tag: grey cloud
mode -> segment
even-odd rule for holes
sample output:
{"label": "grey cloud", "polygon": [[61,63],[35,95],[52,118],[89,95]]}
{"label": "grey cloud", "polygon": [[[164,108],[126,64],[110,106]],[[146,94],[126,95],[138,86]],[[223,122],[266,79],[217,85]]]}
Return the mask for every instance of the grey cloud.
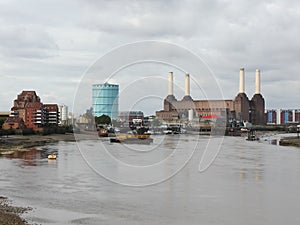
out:
{"label": "grey cloud", "polygon": [[39,58],[52,57],[58,54],[58,47],[54,40],[47,32],[43,31],[43,29],[31,26],[19,26],[11,27],[13,26],[4,27],[0,28],[0,44],[1,54],[4,56],[14,57],[35,58]]}

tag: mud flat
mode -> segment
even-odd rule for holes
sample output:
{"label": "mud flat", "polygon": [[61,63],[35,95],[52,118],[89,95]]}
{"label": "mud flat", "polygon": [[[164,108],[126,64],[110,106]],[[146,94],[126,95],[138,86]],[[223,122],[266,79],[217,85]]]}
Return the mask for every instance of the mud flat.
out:
{"label": "mud flat", "polygon": [[22,219],[20,215],[30,210],[32,210],[32,208],[28,207],[24,208],[24,207],[11,206],[10,202],[6,197],[0,196],[0,225],[30,225],[26,220]]}
{"label": "mud flat", "polygon": [[0,154],[2,153],[14,151],[21,151],[26,150],[33,147],[47,145],[47,144],[56,143],[60,141],[68,141],[93,140],[99,138],[96,136],[85,134],[77,134],[76,136],[76,140],[74,134],[52,134],[50,135],[44,135],[46,136],[38,135],[34,135],[24,136],[20,135],[4,136],[0,138]]}
{"label": "mud flat", "polygon": [[284,137],[286,138],[282,138],[279,142],[280,145],[285,146],[291,146],[300,147],[300,138],[296,137]]}

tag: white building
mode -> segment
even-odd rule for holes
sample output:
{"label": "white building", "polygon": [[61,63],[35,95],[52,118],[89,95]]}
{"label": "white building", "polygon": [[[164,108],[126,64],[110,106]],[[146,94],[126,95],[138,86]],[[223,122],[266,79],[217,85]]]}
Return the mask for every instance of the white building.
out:
{"label": "white building", "polygon": [[68,106],[64,105],[60,105],[59,108],[59,113],[60,117],[59,122],[60,125],[68,125]]}

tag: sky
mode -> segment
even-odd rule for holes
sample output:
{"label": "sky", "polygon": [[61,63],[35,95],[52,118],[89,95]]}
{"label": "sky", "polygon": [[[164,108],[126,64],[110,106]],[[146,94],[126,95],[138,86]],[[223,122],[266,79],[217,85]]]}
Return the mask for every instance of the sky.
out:
{"label": "sky", "polygon": [[[0,111],[9,111],[17,95],[23,90],[35,90],[44,103],[67,104],[72,111],[74,100],[78,106],[79,114],[91,104],[91,84],[108,81],[120,84],[120,110],[134,109],[145,110],[145,114],[152,114],[157,110],[162,109],[162,100],[168,94],[167,77],[170,70],[174,71],[175,87],[175,96],[180,100],[183,96],[184,71],[189,71],[189,67],[177,70],[174,66],[157,63],[142,63],[121,68],[109,81],[110,74],[106,74],[95,65],[100,64],[112,52],[116,53],[121,47],[123,58],[127,58],[125,45],[147,41],[157,41],[188,50],[199,57],[209,70],[214,82],[202,82],[206,77],[199,71],[191,74],[192,86],[191,94],[194,99],[203,99],[200,89],[221,91],[224,99],[234,99],[238,92],[239,78],[239,68],[245,68],[246,82],[246,93],[250,99],[255,92],[255,69],[261,69],[261,90],[266,102],[266,108],[300,108],[300,4],[298,0],[259,1],[227,0],[154,0],[150,1],[92,0],[47,0],[37,1],[33,0],[15,1],[0,0]],[[85,87],[87,92],[79,100],[78,95],[82,89],[78,88],[82,82],[87,81],[91,71],[98,73]],[[159,53],[173,57],[172,52],[159,52],[160,48],[152,48],[153,52]],[[181,62],[190,63],[185,57]],[[197,82],[202,83],[198,89]],[[103,68],[107,65],[102,63]]]}

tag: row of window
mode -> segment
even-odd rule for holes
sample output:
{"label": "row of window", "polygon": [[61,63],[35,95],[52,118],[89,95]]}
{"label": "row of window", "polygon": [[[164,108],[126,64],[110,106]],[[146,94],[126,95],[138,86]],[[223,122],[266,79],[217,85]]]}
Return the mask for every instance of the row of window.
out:
{"label": "row of window", "polygon": [[[216,111],[214,112],[218,111],[217,112],[221,111],[225,111],[228,109],[226,108],[196,108],[193,110],[200,111]],[[182,109],[182,110],[181,109],[177,109],[177,111],[181,111],[186,111],[186,109]]]}

